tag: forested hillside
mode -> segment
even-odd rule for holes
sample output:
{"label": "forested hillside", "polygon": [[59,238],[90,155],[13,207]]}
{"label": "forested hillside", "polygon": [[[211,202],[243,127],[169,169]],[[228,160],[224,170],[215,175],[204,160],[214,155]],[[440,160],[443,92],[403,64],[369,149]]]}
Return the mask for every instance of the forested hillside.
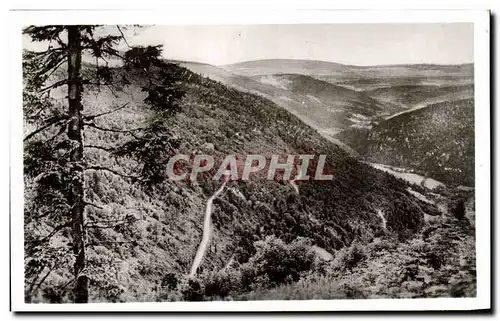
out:
{"label": "forested hillside", "polygon": [[340,133],[337,137],[353,148],[369,161],[396,166],[400,166],[412,168],[425,175],[444,182],[474,186],[474,99],[466,99],[437,103],[421,109],[416,110],[393,117],[380,123],[369,130],[363,130],[353,129]]}

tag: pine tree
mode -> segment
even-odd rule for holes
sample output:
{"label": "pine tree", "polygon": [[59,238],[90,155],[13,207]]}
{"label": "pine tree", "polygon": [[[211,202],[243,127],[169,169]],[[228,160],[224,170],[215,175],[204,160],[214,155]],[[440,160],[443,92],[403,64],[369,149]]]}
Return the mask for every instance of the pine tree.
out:
{"label": "pine tree", "polygon": [[[62,264],[72,264],[73,277],[69,282],[74,286],[71,297],[75,303],[86,303],[89,299],[89,277],[86,273],[86,252],[87,236],[86,207],[95,205],[85,198],[85,172],[90,171],[105,171],[148,186],[165,178],[164,169],[168,154],[177,142],[170,137],[165,120],[179,110],[184,91],[180,86],[174,66],[161,59],[162,46],[130,47],[123,33],[124,26],[55,26],[29,26],[22,31],[33,41],[47,43],[47,50],[39,52],[25,51],[23,55],[23,112],[26,126],[36,128],[24,137],[25,149],[24,163],[25,179],[31,179],[33,188],[26,191],[32,195],[25,206],[25,252],[26,265],[25,274],[27,282],[26,299],[38,289],[53,269]],[[150,112],[151,116],[143,126],[132,129],[105,128],[96,124],[98,118],[126,108],[128,104],[121,105],[102,113],[92,114],[91,106],[85,106],[81,100],[87,86],[99,89],[105,87],[113,92],[121,89],[120,85],[128,81],[122,73],[117,72],[121,67],[110,67],[110,61],[122,61],[133,72],[140,73],[146,84],[142,89],[146,94],[144,105]],[[91,149],[101,149],[115,157],[133,157],[140,165],[135,173],[125,173],[97,164],[88,164],[84,154]],[[128,137],[126,143],[112,148],[95,145],[85,145],[84,134],[88,129],[111,132]],[[51,238],[58,233],[67,233],[71,241],[71,251],[48,247]],[[53,229],[43,237],[36,237],[26,230],[28,224],[41,224],[41,219]],[[58,89],[66,89],[67,95],[63,101],[54,100],[50,93]],[[96,63],[82,66],[82,57],[92,58]],[[124,42],[130,49],[124,54],[116,48]]]}

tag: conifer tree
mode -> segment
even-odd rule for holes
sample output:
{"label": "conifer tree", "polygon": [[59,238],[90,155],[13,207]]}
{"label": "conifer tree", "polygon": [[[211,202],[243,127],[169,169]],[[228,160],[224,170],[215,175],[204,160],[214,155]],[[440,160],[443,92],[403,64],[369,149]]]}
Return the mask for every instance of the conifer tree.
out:
{"label": "conifer tree", "polygon": [[[89,299],[89,276],[86,272],[87,261],[86,250],[88,239],[86,216],[86,207],[95,205],[85,198],[86,171],[104,171],[147,186],[159,182],[164,178],[165,157],[176,142],[169,135],[165,120],[179,110],[184,91],[179,84],[179,77],[172,65],[161,59],[162,46],[130,47],[124,35],[124,26],[47,25],[26,27],[22,32],[34,41],[47,45],[46,50],[34,52],[25,50],[23,54],[23,107],[25,126],[33,129],[24,136],[24,166],[25,178],[33,181],[33,197],[25,202],[25,230],[28,223],[38,224],[43,220],[50,229],[42,238],[25,231],[25,257],[26,299],[39,288],[53,269],[62,264],[71,265],[73,276],[68,284],[73,290],[70,296],[75,303],[87,303]],[[81,101],[87,87],[98,91],[104,87],[112,91],[120,90],[127,81],[126,73],[116,72],[124,66],[144,79],[142,89],[145,93],[144,106],[151,116],[143,125],[133,129],[104,128],[96,123],[99,118],[127,108],[128,103],[111,108],[104,112],[96,113]],[[85,154],[92,149],[104,150],[114,157],[132,157],[140,164],[135,173],[125,173],[97,164],[88,164]],[[126,143],[119,146],[107,147],[85,144],[84,134],[89,129],[110,132],[127,137]],[[67,234],[72,248],[66,252],[60,249],[55,250],[48,245],[52,237],[59,233]],[[56,90],[65,91],[68,95],[62,100],[53,99],[52,92]],[[126,53],[117,49],[124,44],[128,46]],[[83,57],[95,62],[82,64]]]}

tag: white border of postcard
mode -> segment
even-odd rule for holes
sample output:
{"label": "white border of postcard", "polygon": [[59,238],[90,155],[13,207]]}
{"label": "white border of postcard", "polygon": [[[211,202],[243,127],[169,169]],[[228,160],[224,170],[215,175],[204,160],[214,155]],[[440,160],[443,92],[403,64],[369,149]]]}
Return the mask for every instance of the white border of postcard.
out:
{"label": "white border of postcard", "polygon": [[[485,10],[479,11],[460,10],[450,11],[442,10],[388,11],[350,10],[337,11],[327,10],[296,10],[247,6],[241,10],[229,9],[206,4],[193,7],[173,5],[167,10],[117,11],[14,11],[9,13],[9,39],[5,42],[9,61],[8,73],[10,81],[8,90],[11,121],[11,160],[11,302],[13,311],[213,311],[349,311],[460,310],[489,309],[491,291],[490,258],[491,249],[490,226],[490,73],[489,57],[490,21],[489,12]],[[22,78],[21,65],[22,41],[21,32],[22,26],[34,24],[145,24],[169,25],[266,24],[337,23],[454,23],[474,23],[475,131],[476,205],[477,298],[393,299],[279,301],[240,301],[132,303],[91,303],[83,305],[73,304],[28,304],[24,302],[23,194],[22,143]]]}

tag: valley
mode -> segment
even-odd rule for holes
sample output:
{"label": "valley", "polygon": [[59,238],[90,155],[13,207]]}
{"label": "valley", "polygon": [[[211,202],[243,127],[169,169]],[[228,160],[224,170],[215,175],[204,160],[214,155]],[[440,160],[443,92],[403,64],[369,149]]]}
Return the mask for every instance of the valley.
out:
{"label": "valley", "polygon": [[[352,66],[320,61],[294,60],[259,60],[220,67],[226,71],[242,77],[248,77],[267,85],[302,96],[304,104],[294,106],[298,116],[324,136],[334,141],[358,158],[391,166],[407,167],[427,177],[458,185],[473,185],[474,179],[473,147],[474,127],[473,100],[474,96],[473,65],[398,65],[376,66]],[[274,103],[287,108],[286,104],[275,98]],[[433,141],[438,137],[449,137],[438,141]]]}
{"label": "valley", "polygon": [[[454,184],[470,185],[470,119],[473,106],[471,99],[433,103],[432,99],[470,94],[470,86],[458,90],[445,89],[434,95],[427,94],[429,106],[393,117],[388,117],[412,108],[400,90],[382,91],[387,74],[420,83],[431,74],[443,82],[459,81],[468,67],[415,66],[360,67],[312,61],[258,61],[234,66],[216,66],[190,62],[167,65],[168,74],[185,94],[180,100],[180,112],[160,120],[168,130],[168,136],[147,143],[142,153],[154,151],[154,162],[141,165],[141,152],[130,157],[108,152],[117,146],[128,146],[138,124],[149,124],[152,112],[143,102],[148,81],[139,68],[112,67],[109,73],[121,91],[88,85],[82,99],[89,115],[100,115],[85,131],[85,163],[98,165],[85,172],[85,195],[92,206],[87,207],[89,245],[86,249],[91,286],[90,300],[94,302],[173,301],[290,299],[473,296],[475,292],[475,268],[474,231],[468,218],[474,216],[474,191],[456,189]],[[221,184],[213,179],[213,171],[200,172],[197,181],[168,181],[164,171],[172,154],[193,155],[207,154],[219,163],[228,155],[244,156],[254,154],[269,158],[273,155],[325,155],[333,178],[329,181],[285,179],[267,180],[265,173],[255,172],[250,180],[230,180]],[[68,234],[59,233],[40,250],[37,241],[49,233],[56,223],[47,216],[37,215],[38,176],[26,173],[25,228],[28,247],[27,265],[34,266],[48,257],[58,261],[44,280],[44,286],[33,289],[26,285],[31,302],[69,302],[71,297],[65,286],[72,274],[63,254],[70,241]],[[153,180],[136,182],[130,175],[113,175],[118,172],[133,173],[152,170]],[[453,211],[459,201],[464,201],[468,215],[465,219]],[[447,142],[444,147],[436,140],[445,135],[453,135],[461,140]],[[28,143],[25,161],[29,166],[38,155],[31,154]],[[453,182],[447,179],[447,168],[460,171]],[[65,92],[56,92],[51,95],[55,103]],[[306,174],[315,177],[315,167],[311,165]],[[372,81],[369,89],[359,85],[366,80]],[[112,116],[105,113],[110,107],[117,111]],[[426,97],[417,97],[418,104],[426,103]],[[411,144],[401,149],[407,137]],[[438,168],[433,157],[441,157]],[[186,164],[186,171],[192,169],[193,164]],[[114,225],[101,222],[126,222]]]}

